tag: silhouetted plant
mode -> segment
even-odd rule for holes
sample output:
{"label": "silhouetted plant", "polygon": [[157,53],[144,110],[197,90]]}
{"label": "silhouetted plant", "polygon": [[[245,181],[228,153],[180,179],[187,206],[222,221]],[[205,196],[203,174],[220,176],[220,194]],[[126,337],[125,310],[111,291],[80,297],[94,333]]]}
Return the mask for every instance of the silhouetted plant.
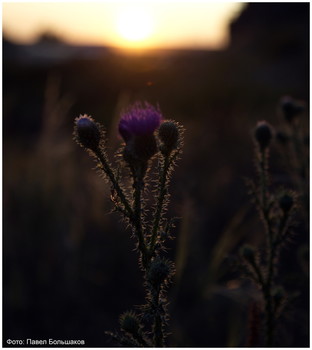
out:
{"label": "silhouetted plant", "polygon": [[[265,121],[260,121],[254,131],[255,151],[255,163],[257,171],[257,181],[247,180],[247,182],[250,192],[258,210],[259,216],[263,224],[265,235],[265,247],[257,249],[248,244],[241,247],[240,254],[244,262],[245,270],[246,275],[256,284],[261,292],[264,303],[265,329],[265,342],[266,346],[273,346],[275,342],[274,339],[277,321],[285,305],[288,298],[286,292],[282,286],[277,285],[279,253],[281,249],[291,236],[294,214],[298,208],[297,194],[292,190],[281,188],[275,191],[271,190],[269,172],[269,154],[271,142],[274,136],[274,128]],[[252,333],[256,333],[255,328]]]}
{"label": "silhouetted plant", "polygon": [[309,211],[309,131],[308,125],[304,124],[305,119],[301,117],[305,111],[305,105],[302,101],[298,101],[289,96],[284,96],[280,102],[280,109],[282,116],[282,121],[276,136],[278,142],[281,147],[282,152],[286,157],[286,161],[288,165],[290,175],[292,176],[294,183],[299,193],[300,198],[307,215]]}
{"label": "silhouetted plant", "polygon": [[[144,284],[146,291],[146,304],[139,306],[137,311],[128,311],[120,316],[120,332],[106,332],[121,345],[133,347],[163,347],[167,333],[166,328],[168,317],[166,293],[175,269],[173,262],[163,257],[166,240],[172,238],[171,231],[175,221],[164,218],[169,201],[168,187],[171,174],[182,149],[183,137],[183,128],[176,122],[172,120],[163,121],[163,117],[159,109],[147,103],[143,104],[137,102],[122,114],[119,124],[119,132],[125,142],[117,153],[118,163],[117,168],[112,166],[108,159],[106,148],[106,135],[103,127],[87,115],[81,115],[75,122],[74,136],[77,142],[88,151],[91,156],[97,161],[97,168],[111,185],[111,200],[114,206],[114,210],[120,212],[125,221],[126,225],[130,226],[133,234],[137,241],[136,248],[139,254],[139,264],[144,276]],[[158,161],[158,169],[155,180],[151,180],[151,162],[155,157]],[[145,195],[147,187],[151,188],[154,195],[154,203],[150,204]],[[121,177],[121,168],[127,166],[126,176],[131,179],[130,187]],[[152,218],[147,214],[152,210]]]}

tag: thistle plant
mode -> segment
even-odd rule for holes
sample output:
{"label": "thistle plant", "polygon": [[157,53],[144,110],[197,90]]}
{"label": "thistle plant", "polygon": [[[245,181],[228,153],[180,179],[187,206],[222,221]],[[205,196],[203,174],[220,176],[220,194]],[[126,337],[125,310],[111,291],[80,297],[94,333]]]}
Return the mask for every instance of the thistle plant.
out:
{"label": "thistle plant", "polygon": [[[137,102],[122,113],[119,125],[119,133],[124,142],[121,147],[116,153],[115,166],[109,161],[106,146],[106,134],[104,128],[87,115],[82,115],[75,120],[74,139],[97,161],[97,168],[111,186],[111,200],[113,204],[113,210],[120,213],[124,220],[127,227],[131,228],[132,235],[136,240],[136,248],[140,268],[143,274],[143,281],[146,292],[146,302],[134,310],[128,311],[120,316],[120,331],[112,332],[106,332],[120,345],[135,347],[165,347],[165,339],[168,334],[166,329],[169,317],[167,307],[167,291],[175,270],[173,262],[164,257],[167,240],[172,238],[172,229],[174,225],[174,219],[167,219],[165,215],[169,202],[169,193],[168,189],[171,174],[182,150],[183,136],[183,128],[174,120],[164,120],[160,109],[149,104]],[[157,161],[156,172],[152,166],[153,161]]]}
{"label": "thistle plant", "polygon": [[306,110],[305,105],[302,101],[298,101],[289,96],[285,96],[281,99],[279,108],[282,118],[282,122],[276,135],[277,140],[281,148],[282,154],[286,155],[286,163],[288,166],[289,172],[293,179],[293,181],[299,193],[301,201],[306,212],[307,216],[309,212],[309,136],[309,130],[308,125],[305,125],[302,116]]}
{"label": "thistle plant", "polygon": [[255,152],[255,162],[257,173],[257,181],[248,180],[248,186],[254,202],[255,202],[262,224],[265,237],[265,246],[258,249],[250,245],[245,245],[241,248],[240,253],[244,263],[245,274],[253,281],[260,291],[263,299],[263,311],[265,322],[265,342],[266,346],[271,347],[275,344],[275,332],[278,320],[286,303],[289,299],[283,287],[277,284],[279,275],[278,264],[282,247],[286,244],[292,234],[293,218],[297,208],[297,194],[289,189],[281,188],[274,192],[271,186],[269,172],[269,160],[270,148],[274,135],[273,127],[265,121],[260,121],[256,127],[254,132]]}

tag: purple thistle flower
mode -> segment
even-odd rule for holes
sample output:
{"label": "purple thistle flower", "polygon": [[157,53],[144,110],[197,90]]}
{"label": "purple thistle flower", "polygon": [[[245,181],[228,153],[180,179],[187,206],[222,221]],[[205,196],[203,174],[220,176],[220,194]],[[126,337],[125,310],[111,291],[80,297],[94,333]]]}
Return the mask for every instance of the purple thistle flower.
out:
{"label": "purple thistle flower", "polygon": [[145,101],[144,105],[139,102],[137,102],[128,108],[122,115],[119,124],[119,132],[122,137],[126,143],[134,136],[145,136],[152,135],[161,123],[162,119],[162,115],[159,109],[146,102]]}

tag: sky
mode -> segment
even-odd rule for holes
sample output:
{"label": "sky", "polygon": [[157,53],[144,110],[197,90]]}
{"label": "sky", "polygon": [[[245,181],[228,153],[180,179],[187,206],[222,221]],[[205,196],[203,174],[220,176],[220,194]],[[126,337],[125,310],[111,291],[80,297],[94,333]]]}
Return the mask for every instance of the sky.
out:
{"label": "sky", "polygon": [[198,48],[219,49],[225,47],[228,42],[228,23],[238,15],[245,4],[236,2],[184,1],[144,0],[146,1],[60,2],[2,2],[2,15],[3,31],[6,37],[20,43],[32,43],[42,32],[51,32],[62,38],[69,43],[78,44],[107,45],[122,48]]}

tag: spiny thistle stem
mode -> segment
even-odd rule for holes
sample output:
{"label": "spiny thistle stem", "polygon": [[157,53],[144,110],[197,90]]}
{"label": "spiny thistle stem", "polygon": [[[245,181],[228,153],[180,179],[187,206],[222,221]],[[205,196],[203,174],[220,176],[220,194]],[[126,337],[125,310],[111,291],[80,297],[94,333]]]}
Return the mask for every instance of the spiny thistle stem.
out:
{"label": "spiny thistle stem", "polygon": [[156,310],[156,313],[154,321],[154,338],[153,336],[154,346],[157,347],[163,347],[163,336],[164,338],[163,331],[163,327],[161,315],[159,313],[159,309],[160,287],[159,287],[156,292],[153,298],[153,303]]}
{"label": "spiny thistle stem", "polygon": [[157,238],[157,235],[162,214],[163,209],[163,205],[167,191],[167,177],[170,164],[170,159],[169,155],[165,155],[161,161],[160,174],[160,179],[158,196],[156,208],[153,225],[152,230],[152,234],[149,247],[149,253],[153,252]]}
{"label": "spiny thistle stem", "polygon": [[263,149],[265,150],[260,150],[260,176],[261,199],[262,207],[264,212],[267,212],[267,185],[268,181],[267,176],[267,149]]}
{"label": "spiny thistle stem", "polygon": [[251,265],[254,270],[255,273],[259,283],[261,286],[263,290],[265,285],[264,279],[262,273],[262,272],[256,261],[252,260],[254,261],[251,261]]}
{"label": "spiny thistle stem", "polygon": [[286,214],[284,214],[280,223],[277,236],[275,241],[275,245],[278,247],[283,241],[287,232],[287,228],[289,220],[290,219],[288,213]]}
{"label": "spiny thistle stem", "polygon": [[163,347],[163,340],[162,323],[161,318],[158,314],[155,318],[155,330],[154,341],[155,347]]}
{"label": "spiny thistle stem", "polygon": [[102,166],[103,166],[103,170],[107,175],[113,186],[117,194],[125,208],[127,214],[130,221],[133,217],[133,212],[129,203],[127,199],[114,174],[110,167],[106,158],[103,154],[100,149],[96,149],[95,153]]}
{"label": "spiny thistle stem", "polygon": [[267,170],[268,166],[267,162],[268,158],[268,149],[266,148],[260,150],[260,157],[259,161],[260,173],[260,184],[261,194],[260,209],[262,213],[264,223],[267,234],[267,248],[266,252],[267,264],[267,277],[262,287],[264,293],[266,316],[266,346],[272,346],[273,338],[274,321],[274,317],[272,305],[272,296],[271,294],[273,277],[274,273],[274,265],[275,247],[271,220],[270,221],[269,214],[270,210],[268,206],[268,177]]}
{"label": "spiny thistle stem", "polygon": [[272,288],[273,270],[274,250],[275,249],[271,246],[269,250],[268,265],[269,263],[268,270],[268,274],[266,283],[264,293],[266,307],[266,345],[269,347],[273,345],[274,323],[274,316],[272,304],[272,297],[271,292]]}
{"label": "spiny thistle stem", "polygon": [[147,252],[146,245],[143,232],[142,223],[142,213],[141,198],[141,194],[143,187],[143,173],[144,171],[142,165],[140,165],[137,167],[132,169],[133,176],[134,200],[134,221],[135,231],[138,239],[139,249],[142,255],[142,263],[145,270],[147,266]]}

